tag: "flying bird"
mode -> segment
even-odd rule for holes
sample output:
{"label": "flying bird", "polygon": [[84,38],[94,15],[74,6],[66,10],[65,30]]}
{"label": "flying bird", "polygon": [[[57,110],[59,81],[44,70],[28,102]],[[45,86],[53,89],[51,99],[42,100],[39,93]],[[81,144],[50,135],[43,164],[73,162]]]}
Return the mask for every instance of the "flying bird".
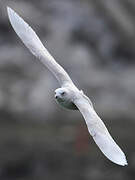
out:
{"label": "flying bird", "polygon": [[127,161],[125,155],[121,149],[116,143],[111,136],[102,120],[100,118],[94,109],[94,108],[90,99],[86,96],[82,90],[80,90],[76,87],[67,73],[55,60],[44,46],[32,28],[14,11],[11,8],[7,7],[8,16],[11,24],[14,30],[28,49],[29,49],[31,53],[37,57],[54,75],[58,81],[61,87],[55,90],[55,98],[58,103],[62,106],[69,109],[74,110],[79,110],[84,118],[87,125],[88,130],[90,134],[93,138],[95,142],[104,155],[111,161],[119,165],[123,166],[127,165]]}

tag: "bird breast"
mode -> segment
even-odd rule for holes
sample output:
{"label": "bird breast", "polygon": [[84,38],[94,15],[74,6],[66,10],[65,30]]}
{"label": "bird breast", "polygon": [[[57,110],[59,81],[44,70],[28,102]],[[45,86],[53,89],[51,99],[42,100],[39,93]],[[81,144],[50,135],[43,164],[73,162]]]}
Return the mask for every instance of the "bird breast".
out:
{"label": "bird breast", "polygon": [[78,110],[77,106],[71,101],[67,100],[59,99],[59,97],[56,101],[63,107],[67,109],[74,110]]}

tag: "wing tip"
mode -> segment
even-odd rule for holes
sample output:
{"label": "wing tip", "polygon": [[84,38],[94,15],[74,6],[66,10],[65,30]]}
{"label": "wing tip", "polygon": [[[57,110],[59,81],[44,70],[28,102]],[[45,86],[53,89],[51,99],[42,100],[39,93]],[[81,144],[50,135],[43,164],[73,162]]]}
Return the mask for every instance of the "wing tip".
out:
{"label": "wing tip", "polygon": [[118,163],[116,164],[123,166],[127,166],[128,164],[127,161]]}
{"label": "wing tip", "polygon": [[126,157],[125,160],[119,163],[119,165],[123,166],[127,166],[128,164],[127,159],[126,161]]}
{"label": "wing tip", "polygon": [[119,165],[123,166],[127,166],[128,164],[125,154],[122,152],[123,153],[118,156],[117,155],[117,159],[115,156],[115,159],[110,159],[111,161]]}
{"label": "wing tip", "polygon": [[16,15],[15,11],[11,8],[8,6],[7,7],[7,13],[11,24],[12,26],[12,22],[13,23],[15,18],[14,18]]}
{"label": "wing tip", "polygon": [[14,13],[13,9],[11,9],[8,5],[7,7],[7,11],[9,18],[11,15],[12,14]]}
{"label": "wing tip", "polygon": [[8,13],[11,9],[8,5],[7,7],[7,11]]}

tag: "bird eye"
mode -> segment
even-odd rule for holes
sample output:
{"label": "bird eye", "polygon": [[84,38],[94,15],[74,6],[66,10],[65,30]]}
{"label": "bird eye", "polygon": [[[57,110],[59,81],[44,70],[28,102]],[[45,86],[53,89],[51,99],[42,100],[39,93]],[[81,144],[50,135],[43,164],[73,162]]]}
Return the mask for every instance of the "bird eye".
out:
{"label": "bird eye", "polygon": [[65,92],[62,92],[61,95],[65,95]]}

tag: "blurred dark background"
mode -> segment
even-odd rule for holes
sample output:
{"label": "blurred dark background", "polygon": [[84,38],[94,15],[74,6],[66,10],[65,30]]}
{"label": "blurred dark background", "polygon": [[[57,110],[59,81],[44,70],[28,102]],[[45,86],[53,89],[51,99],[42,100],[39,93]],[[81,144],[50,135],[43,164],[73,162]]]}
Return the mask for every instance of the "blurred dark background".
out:
{"label": "blurred dark background", "polygon": [[[37,0],[1,0],[0,3],[0,179],[5,180],[15,179],[28,180],[62,180],[60,179],[69,180],[112,180],[116,179],[123,180],[131,180],[135,179],[135,0],[129,0]],[[111,134],[126,154],[129,165],[125,167],[118,166],[112,163],[104,157],[89,135],[84,120],[79,112],[66,110],[59,107],[54,100],[54,90],[60,86],[52,75],[24,46],[13,30],[8,20],[6,9],[7,4],[23,17],[35,30],[47,48],[55,58],[67,71],[77,86],[85,92],[91,99],[97,112],[104,121]]]}

